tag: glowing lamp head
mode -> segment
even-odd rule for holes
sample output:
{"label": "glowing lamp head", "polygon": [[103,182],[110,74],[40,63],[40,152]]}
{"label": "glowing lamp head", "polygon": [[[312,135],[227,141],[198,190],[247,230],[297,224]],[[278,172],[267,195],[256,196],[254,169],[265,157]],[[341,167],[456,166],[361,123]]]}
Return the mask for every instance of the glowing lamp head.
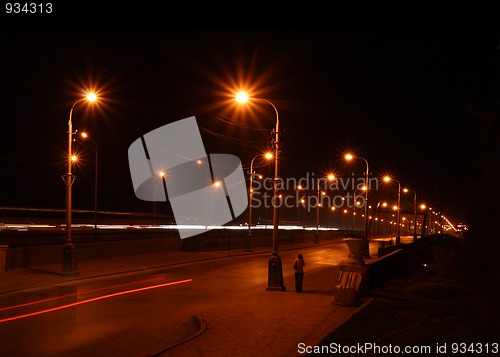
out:
{"label": "glowing lamp head", "polygon": [[97,95],[94,93],[88,93],[86,99],[91,102],[93,102],[97,100]]}
{"label": "glowing lamp head", "polygon": [[159,170],[157,174],[159,178],[164,178],[166,176],[166,172],[163,170]]}
{"label": "glowing lamp head", "polygon": [[248,99],[248,95],[244,92],[238,92],[235,97],[235,98],[238,102],[243,103],[247,102],[249,98]]}
{"label": "glowing lamp head", "polygon": [[392,179],[388,176],[386,176],[383,178],[384,182],[390,182],[391,180]]}
{"label": "glowing lamp head", "polygon": [[269,160],[270,159],[274,158],[273,157],[273,154],[269,152],[265,154],[264,157]]}
{"label": "glowing lamp head", "polygon": [[335,180],[335,175],[331,174],[330,173],[327,177],[329,181],[331,181]]}
{"label": "glowing lamp head", "polygon": [[81,137],[86,138],[88,138],[88,134],[86,132],[82,132],[81,135]]}
{"label": "glowing lamp head", "polygon": [[351,154],[346,154],[345,157],[346,160],[349,161],[353,159],[353,155]]}

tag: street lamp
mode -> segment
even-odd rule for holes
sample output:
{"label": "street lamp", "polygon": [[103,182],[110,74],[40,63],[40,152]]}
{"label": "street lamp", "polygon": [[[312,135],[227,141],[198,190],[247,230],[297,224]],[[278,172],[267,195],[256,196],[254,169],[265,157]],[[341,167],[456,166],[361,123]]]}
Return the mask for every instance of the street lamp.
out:
{"label": "street lamp", "polygon": [[401,201],[401,184],[399,181],[388,176],[386,176],[383,178],[385,182],[389,182],[394,181],[399,184],[398,185],[398,190],[397,209],[397,228],[396,241],[396,245],[400,244],[400,221]]}
{"label": "street lamp", "polygon": [[[319,243],[319,224],[321,201],[321,192],[320,185],[321,179],[318,179],[317,186],[317,195],[316,216],[316,229],[314,239],[314,243],[317,244]],[[335,176],[333,174],[329,174],[327,177],[327,181],[331,181],[335,180]]]}
{"label": "street lamp", "polygon": [[76,177],[72,173],[72,166],[75,156],[72,151],[73,130],[72,125],[72,114],[74,109],[77,104],[85,100],[93,103],[97,98],[94,93],[89,93],[87,96],[76,101],[72,106],[70,110],[68,124],[68,140],[67,173],[63,177],[66,187],[66,238],[62,253],[62,275],[69,276],[77,276],[78,274],[75,256],[75,248],[72,239],[72,186]]}
{"label": "street lamp", "polygon": [[255,159],[263,156],[265,159],[270,160],[273,158],[273,154],[269,152],[262,155],[258,155],[254,157],[251,161],[249,175],[250,175],[249,192],[249,196],[248,219],[248,249],[245,251],[252,251],[252,232],[251,228],[252,224],[252,206],[253,184],[253,177],[255,174],[254,170],[253,172],[253,167],[254,161]]}
{"label": "street lamp", "polygon": [[426,229],[426,224],[425,219],[426,215],[425,212],[427,208],[428,207],[424,204],[421,204],[419,208],[420,208],[421,211],[424,211],[422,220],[421,233],[421,237],[423,237],[427,234]]}
{"label": "street lamp", "polygon": [[366,190],[365,191],[364,222],[364,248],[362,254],[365,259],[370,258],[368,236],[369,232],[368,231],[368,205],[369,183],[369,165],[367,160],[362,157],[356,156],[351,155],[353,154],[346,154],[344,158],[348,161],[354,160],[356,159],[360,159],[364,161],[366,165],[365,180],[365,186]]}
{"label": "street lamp", "polygon": [[[361,190],[354,190],[353,195],[353,208],[352,227],[353,234],[356,228],[356,207],[362,205],[357,200],[358,197],[362,197],[362,195],[358,194],[360,191]],[[365,189],[365,187],[363,187],[362,191],[366,190]]]}
{"label": "street lamp", "polygon": [[98,177],[98,153],[97,144],[86,132],[82,132],[81,136],[85,139],[90,140],[95,146],[95,167],[94,188],[94,233],[95,239],[97,236],[97,199]]}
{"label": "street lamp", "polygon": [[413,207],[414,217],[414,225],[413,240],[416,241],[417,239],[417,203],[416,192],[414,191],[409,190],[406,188],[402,189],[405,193],[409,192],[413,193],[414,197]]}
{"label": "street lamp", "polygon": [[242,103],[249,101],[263,102],[268,104],[273,107],[276,115],[276,123],[274,132],[275,138],[273,143],[274,147],[274,151],[275,171],[273,183],[273,233],[272,238],[273,246],[272,255],[269,261],[268,270],[268,286],[265,290],[272,291],[286,291],[284,284],[281,259],[278,253],[278,228],[279,224],[278,213],[278,200],[279,160],[279,118],[278,110],[273,103],[266,99],[254,98],[249,98],[247,94],[243,92],[236,93],[236,100]]}
{"label": "street lamp", "polygon": [[[156,179],[160,180],[161,181],[165,192],[166,192],[166,183],[165,179],[167,174],[165,170],[161,169],[160,169],[156,171]],[[154,186],[155,188],[154,195],[155,199],[153,202],[153,225],[157,226],[156,225],[156,202],[157,202],[156,197],[157,187],[156,182]]]}

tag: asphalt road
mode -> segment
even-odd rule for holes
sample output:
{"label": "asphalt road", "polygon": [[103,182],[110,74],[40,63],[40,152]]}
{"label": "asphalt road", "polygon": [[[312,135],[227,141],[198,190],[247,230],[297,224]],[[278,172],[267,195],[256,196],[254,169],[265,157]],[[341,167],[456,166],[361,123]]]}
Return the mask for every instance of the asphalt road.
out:
{"label": "asphalt road", "polygon": [[[161,268],[138,273],[130,273],[98,278],[71,281],[44,288],[39,288],[0,296],[0,356],[116,356],[148,356],[159,352],[167,347],[192,335],[196,330],[192,317],[204,311],[266,288],[269,253],[252,255],[239,256]],[[302,249],[309,272],[325,270],[325,272],[347,256],[347,245],[340,243]],[[298,252],[291,250],[280,252],[283,263],[285,284],[289,290],[294,289],[292,262]]]}

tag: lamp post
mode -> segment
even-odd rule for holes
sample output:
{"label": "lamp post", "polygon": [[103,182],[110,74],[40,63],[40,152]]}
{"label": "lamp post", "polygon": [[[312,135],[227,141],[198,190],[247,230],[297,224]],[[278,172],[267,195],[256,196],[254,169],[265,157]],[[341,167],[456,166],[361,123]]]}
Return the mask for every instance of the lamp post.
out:
{"label": "lamp post", "polygon": [[243,103],[249,100],[267,103],[274,109],[276,116],[276,123],[274,131],[275,137],[273,144],[274,144],[274,152],[275,170],[273,184],[273,215],[272,254],[269,260],[268,271],[268,286],[265,290],[272,291],[286,291],[284,284],[282,266],[282,262],[278,252],[278,230],[279,226],[278,209],[278,192],[279,170],[279,120],[279,114],[277,109],[273,103],[266,99],[256,98],[249,98],[247,94],[243,92],[239,92],[236,96],[236,100]]}
{"label": "lamp post", "polygon": [[358,205],[357,197],[362,197],[362,195],[359,195],[359,190],[354,190],[353,195],[353,215],[352,224],[352,228],[353,234],[356,229],[356,208]]}
{"label": "lamp post", "polygon": [[[320,215],[321,199],[321,194],[322,194],[321,190],[320,183],[323,179],[318,179],[317,186],[317,195],[316,216],[316,229],[314,237],[314,243],[317,244],[319,243],[319,227]],[[327,177],[328,181],[332,181],[335,180],[335,176],[333,174],[329,174]]]}
{"label": "lamp post", "polygon": [[368,205],[369,183],[369,165],[367,160],[362,157],[356,156],[351,155],[353,154],[346,154],[344,158],[348,161],[358,159],[360,159],[364,161],[366,165],[365,180],[365,189],[364,216],[364,248],[362,254],[363,254],[363,258],[368,259],[370,258],[368,236],[369,232],[368,231]]}
{"label": "lamp post", "polygon": [[396,241],[396,245],[400,244],[401,237],[400,236],[400,221],[401,201],[401,183],[397,180],[393,179],[389,176],[385,176],[384,179],[385,182],[395,181],[398,185],[398,190],[397,209],[397,226]]}
{"label": "lamp post", "polygon": [[[297,188],[297,212],[297,222],[298,226],[301,226],[301,208],[306,206],[304,206],[305,201],[304,196],[301,197],[299,201],[299,199],[300,191],[303,189],[301,185],[298,185]],[[305,215],[304,213],[304,217],[305,219]],[[305,221],[304,224],[305,226]]]}
{"label": "lamp post", "polygon": [[97,204],[98,174],[98,154],[97,143],[85,132],[84,132],[80,135],[85,139],[90,140],[95,146],[95,167],[94,188],[94,236],[96,239],[97,235]]}
{"label": "lamp post", "polygon": [[251,228],[252,224],[252,206],[253,184],[253,175],[254,177],[255,173],[253,170],[254,159],[264,156],[264,158],[269,160],[273,158],[273,154],[271,153],[267,153],[263,155],[258,155],[254,157],[251,161],[249,174],[250,176],[249,191],[249,195],[248,218],[248,248],[245,250],[251,252],[252,250],[252,232]]}
{"label": "lamp post", "polygon": [[[389,218],[389,214],[387,210],[385,212],[385,221],[384,230],[384,234],[387,234],[388,228],[387,223],[388,225]],[[382,205],[383,209],[386,209],[388,205],[387,202],[382,202],[381,207]]]}
{"label": "lamp post", "polygon": [[405,193],[409,192],[413,193],[414,197],[413,205],[414,221],[413,239],[414,243],[417,239],[417,203],[416,192],[414,191],[409,190],[406,188],[402,189]]}
{"label": "lamp post", "polygon": [[72,186],[76,177],[72,173],[72,167],[74,155],[72,151],[73,132],[72,123],[72,114],[76,105],[84,100],[92,102],[97,99],[96,94],[90,93],[87,96],[76,101],[72,106],[70,110],[68,124],[68,142],[67,173],[63,177],[66,187],[66,235],[65,244],[63,245],[62,258],[62,275],[69,276],[77,276],[78,274],[75,256],[75,248],[72,239]]}
{"label": "lamp post", "polygon": [[426,212],[427,206],[425,204],[421,204],[420,206],[420,210],[425,212],[422,219],[421,232],[421,237],[425,237],[423,236],[426,235],[426,230],[425,210]]}

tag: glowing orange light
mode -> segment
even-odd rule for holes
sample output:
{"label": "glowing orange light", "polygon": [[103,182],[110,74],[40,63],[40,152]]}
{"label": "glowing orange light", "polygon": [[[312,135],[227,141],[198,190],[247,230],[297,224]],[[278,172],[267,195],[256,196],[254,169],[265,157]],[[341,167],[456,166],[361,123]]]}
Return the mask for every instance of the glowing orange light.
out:
{"label": "glowing orange light", "polygon": [[166,172],[163,170],[158,170],[157,172],[157,176],[160,178],[164,178],[166,176]]}
{"label": "glowing orange light", "polygon": [[235,97],[237,101],[243,103],[249,100],[248,95],[244,92],[240,91],[242,92],[238,92]]}
{"label": "glowing orange light", "polygon": [[96,94],[91,92],[92,93],[88,93],[86,99],[91,102],[93,102],[97,100],[97,96]]}

